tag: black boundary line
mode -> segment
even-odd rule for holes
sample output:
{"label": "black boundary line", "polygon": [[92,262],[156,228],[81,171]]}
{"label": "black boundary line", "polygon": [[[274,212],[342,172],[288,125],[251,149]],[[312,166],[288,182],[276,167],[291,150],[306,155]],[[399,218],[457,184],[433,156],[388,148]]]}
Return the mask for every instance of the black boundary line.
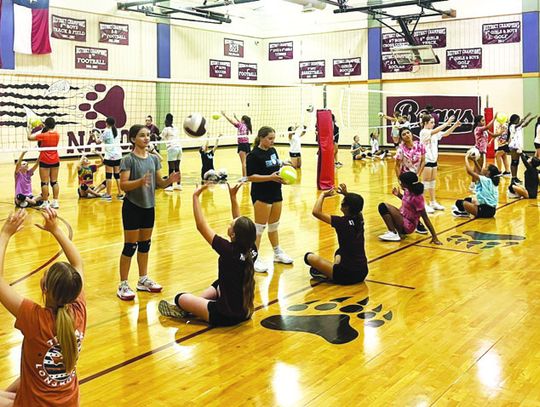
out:
{"label": "black boundary line", "polygon": [[416,247],[418,247],[430,249],[448,251],[457,252],[467,254],[477,255],[479,254],[478,252],[474,252],[456,249],[439,247],[433,246],[420,245],[416,245]]}
{"label": "black boundary line", "polygon": [[[84,384],[126,366],[171,347],[175,344],[181,343],[214,329],[214,327],[209,326],[202,329],[163,345],[153,350],[148,351],[96,373],[80,380],[79,383]],[[430,239],[432,237],[427,237],[403,246],[393,251],[377,257],[368,262],[369,264],[387,257],[393,254],[400,252],[405,249]],[[286,295],[281,299],[288,298],[301,292],[306,291],[321,284],[322,284],[322,281],[311,284],[309,287],[305,287],[296,291]],[[441,234],[470,223],[478,218],[473,218],[448,228],[440,232]],[[264,305],[260,305],[254,309],[254,312],[279,302],[279,298],[277,298]],[[504,204],[497,209],[501,209],[520,200]],[[386,283],[370,280],[372,282],[387,285],[397,286],[390,283]],[[403,286],[403,288],[409,288],[411,287]]]}
{"label": "black boundary line", "polygon": [[[41,270],[46,267],[58,258],[60,257],[64,250],[60,250],[47,261],[29,273],[8,284],[11,286],[13,286],[27,279]],[[71,241],[73,237],[73,230],[70,224],[62,217],[58,216],[58,219],[66,226],[68,233],[68,237]]]}
{"label": "black boundary line", "polygon": [[415,287],[403,285],[392,283],[385,282],[376,280],[366,279],[364,280],[367,282],[390,286],[398,288],[402,288],[406,289],[415,290]]}

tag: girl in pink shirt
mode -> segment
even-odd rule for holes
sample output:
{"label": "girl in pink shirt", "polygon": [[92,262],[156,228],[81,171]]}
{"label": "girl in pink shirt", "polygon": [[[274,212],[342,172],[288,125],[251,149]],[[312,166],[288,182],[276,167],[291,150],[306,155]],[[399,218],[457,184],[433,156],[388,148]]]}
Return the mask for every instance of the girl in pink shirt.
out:
{"label": "girl in pink shirt", "polygon": [[249,141],[249,137],[252,133],[252,128],[251,119],[249,116],[243,115],[239,121],[236,115],[234,115],[234,119],[229,118],[222,110],[222,115],[234,126],[237,128],[237,133],[238,147],[237,151],[239,155],[241,161],[242,167],[242,176],[246,178],[246,160],[247,154],[251,152]]}
{"label": "girl in pink shirt", "polygon": [[388,229],[386,233],[379,236],[379,239],[386,241],[401,241],[400,235],[410,234],[414,232],[421,216],[432,236],[431,243],[441,245],[442,243],[438,240],[437,235],[430,221],[425,209],[425,204],[423,196],[424,186],[419,180],[417,175],[412,172],[404,172],[399,177],[400,184],[404,190],[403,195],[398,188],[393,188],[392,193],[403,201],[400,210],[392,205],[385,203],[380,203],[378,209],[380,214]]}
{"label": "girl in pink shirt", "polygon": [[14,173],[15,181],[15,205],[22,208],[24,207],[36,205],[38,198],[34,197],[32,191],[32,185],[31,178],[33,175],[39,164],[39,158],[31,169],[29,167],[28,162],[23,159],[27,151],[23,151],[17,161]]}

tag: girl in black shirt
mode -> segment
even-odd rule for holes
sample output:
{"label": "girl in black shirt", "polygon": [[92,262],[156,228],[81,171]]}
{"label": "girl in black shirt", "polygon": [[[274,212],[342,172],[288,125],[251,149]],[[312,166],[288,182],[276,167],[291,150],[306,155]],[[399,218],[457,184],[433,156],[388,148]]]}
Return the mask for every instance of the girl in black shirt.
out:
{"label": "girl in black shirt", "polygon": [[305,263],[310,266],[310,273],[313,278],[324,280],[332,280],[335,284],[345,285],[354,284],[364,281],[368,273],[367,261],[364,244],[364,220],[361,212],[363,208],[364,201],[360,195],[347,192],[346,184],[341,184],[336,191],[344,196],[341,205],[341,210],[345,216],[332,216],[322,213],[324,198],[335,195],[333,189],[320,194],[314,206],[312,213],[315,217],[335,228],[339,243],[339,247],[335,253],[333,263],[311,252],[306,253],[304,259]]}
{"label": "girl in black shirt", "polygon": [[214,170],[214,165],[213,161],[215,153],[218,147],[219,139],[223,134],[219,134],[218,138],[216,139],[215,144],[212,149],[209,149],[209,140],[207,140],[205,145],[201,147],[199,151],[201,156],[202,165],[201,172],[201,180],[203,180],[206,172],[210,170]]}
{"label": "girl in black shirt", "polygon": [[235,325],[250,318],[253,312],[254,288],[255,284],[254,277],[253,263],[257,256],[255,244],[256,232],[255,226],[252,220],[240,215],[239,207],[235,196],[242,184],[238,184],[233,188],[229,188],[233,220],[227,230],[230,241],[219,236],[210,228],[204,217],[199,199],[200,194],[207,189],[209,185],[203,185],[197,188],[193,195],[193,211],[198,231],[219,255],[219,270],[218,279],[199,296],[186,293],[179,293],[174,300],[174,305],[165,301],[160,301],[158,308],[162,315],[175,318],[184,318],[191,314],[215,326],[228,326]]}
{"label": "girl in black shirt", "polygon": [[[251,196],[254,207],[254,215],[257,232],[256,244],[259,249],[261,237],[268,223],[268,236],[274,250],[274,262],[290,264],[294,261],[279,247],[278,227],[282,209],[282,194],[281,189],[283,181],[278,172],[282,164],[274,147],[275,131],[270,127],[265,126],[260,129],[254,143],[254,148],[247,157],[247,180],[251,182]],[[268,268],[261,260],[257,259],[254,266],[256,272],[266,272]]]}

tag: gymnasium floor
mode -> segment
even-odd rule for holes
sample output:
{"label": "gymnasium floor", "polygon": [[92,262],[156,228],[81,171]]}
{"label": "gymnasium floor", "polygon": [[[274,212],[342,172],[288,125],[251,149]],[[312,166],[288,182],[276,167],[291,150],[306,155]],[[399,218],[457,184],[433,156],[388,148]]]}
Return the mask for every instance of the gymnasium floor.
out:
{"label": "gymnasium floor", "polygon": [[[400,203],[390,192],[395,182],[392,159],[384,162],[352,162],[346,150],[339,153],[344,166],[336,171],[338,182],[345,182],[351,191],[362,193],[365,200],[366,250],[371,267],[366,284],[344,287],[311,281],[302,257],[309,250],[331,258],[337,243],[333,230],[310,215],[317,193],[315,186],[315,149],[304,148],[301,183],[284,187],[284,210],[280,228],[281,246],[296,260],[293,266],[278,265],[267,274],[256,274],[256,310],[251,321],[232,328],[211,328],[197,321],[175,321],[160,317],[156,307],[160,299],[169,299],[181,291],[201,292],[217,276],[217,256],[195,229],[190,198],[201,167],[198,151],[185,151],[182,163],[184,191],[171,193],[157,191],[156,223],[150,256],[150,275],[165,287],[162,294],[139,293],[135,302],[121,302],[115,295],[118,279],[118,261],[123,243],[119,201],[77,200],[74,161],[61,164],[60,216],[85,260],[88,325],[78,368],[82,406],[284,405],[288,406],[368,405],[372,406],[537,405],[540,398],[540,282],[536,278],[540,209],[537,200],[506,201],[505,188],[510,180],[501,180],[499,210],[494,220],[453,219],[449,209],[456,198],[467,196],[468,183],[460,155],[442,155],[438,184],[438,199],[448,209],[431,217],[443,246],[431,246],[429,236],[413,235],[398,243],[382,243],[376,237],[386,230],[377,211],[378,202]],[[58,249],[50,237],[31,225],[41,218],[32,209],[27,226],[13,238],[7,252],[6,277],[24,295],[40,302],[39,280],[45,268],[56,258]],[[0,389],[18,377],[21,336],[13,327],[14,319],[0,308]],[[230,217],[227,191],[218,186],[202,196],[203,208],[213,228],[224,236]],[[228,168],[231,181],[239,178],[239,161],[233,148],[220,148],[216,155],[216,168]],[[2,220],[12,208],[12,165],[1,165]],[[243,214],[253,216],[247,186],[239,194]],[[326,199],[325,211],[338,214],[340,197]],[[269,259],[272,250],[265,236],[261,248],[262,258]],[[130,279],[134,283],[137,272],[133,263]],[[279,153],[283,159],[288,151],[280,146]]]}

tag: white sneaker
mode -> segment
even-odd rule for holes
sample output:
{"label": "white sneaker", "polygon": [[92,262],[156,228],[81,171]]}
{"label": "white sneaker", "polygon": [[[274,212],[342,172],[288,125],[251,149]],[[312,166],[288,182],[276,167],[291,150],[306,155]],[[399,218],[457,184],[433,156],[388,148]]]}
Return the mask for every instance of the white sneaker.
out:
{"label": "white sneaker", "polygon": [[507,197],[510,199],[519,199],[520,197],[520,195],[514,193],[508,190],[507,193]]}
{"label": "white sneaker", "polygon": [[43,201],[41,205],[37,208],[41,209],[45,209],[50,207],[50,205],[49,201]]}
{"label": "white sneaker", "polygon": [[173,192],[173,186],[169,186],[165,188],[164,187],[164,191],[169,192]]}
{"label": "white sneaker", "polygon": [[138,291],[145,291],[153,293],[158,293],[162,291],[162,286],[152,280],[146,276],[141,280],[140,278],[139,280],[136,287]]}
{"label": "white sneaker", "polygon": [[260,273],[262,273],[267,272],[268,268],[268,266],[262,261],[258,257],[254,263],[254,271]]}
{"label": "white sneaker", "polygon": [[17,205],[19,206],[17,207],[24,208],[28,207],[28,203],[26,200],[21,202]]}
{"label": "white sneaker", "polygon": [[378,236],[379,239],[385,241],[400,241],[401,239],[398,233],[393,232],[391,231],[387,231],[387,232],[383,234]]}
{"label": "white sneaker", "polygon": [[121,300],[126,301],[134,300],[135,296],[135,294],[129,286],[127,282],[121,282],[118,288],[117,295]]}
{"label": "white sneaker", "polygon": [[173,189],[176,190],[182,191],[180,190],[182,190],[182,186],[178,184],[176,185],[174,185]]}
{"label": "white sneaker", "polygon": [[468,212],[464,212],[457,210],[452,210],[452,214],[454,217],[458,217],[469,218],[470,216]]}
{"label": "white sneaker", "polygon": [[433,214],[435,211],[435,209],[430,206],[431,205],[425,204],[425,207],[426,213],[431,214]]}
{"label": "white sneaker", "polygon": [[58,200],[53,199],[51,202],[50,206],[54,209],[59,209],[59,205]]}
{"label": "white sneaker", "polygon": [[439,203],[435,201],[430,204],[431,208],[433,208],[435,210],[445,210],[445,207],[439,204]]}
{"label": "white sneaker", "polygon": [[286,253],[281,250],[279,252],[275,253],[274,254],[274,262],[276,262],[286,264],[291,264],[293,263],[293,259],[289,257]]}

